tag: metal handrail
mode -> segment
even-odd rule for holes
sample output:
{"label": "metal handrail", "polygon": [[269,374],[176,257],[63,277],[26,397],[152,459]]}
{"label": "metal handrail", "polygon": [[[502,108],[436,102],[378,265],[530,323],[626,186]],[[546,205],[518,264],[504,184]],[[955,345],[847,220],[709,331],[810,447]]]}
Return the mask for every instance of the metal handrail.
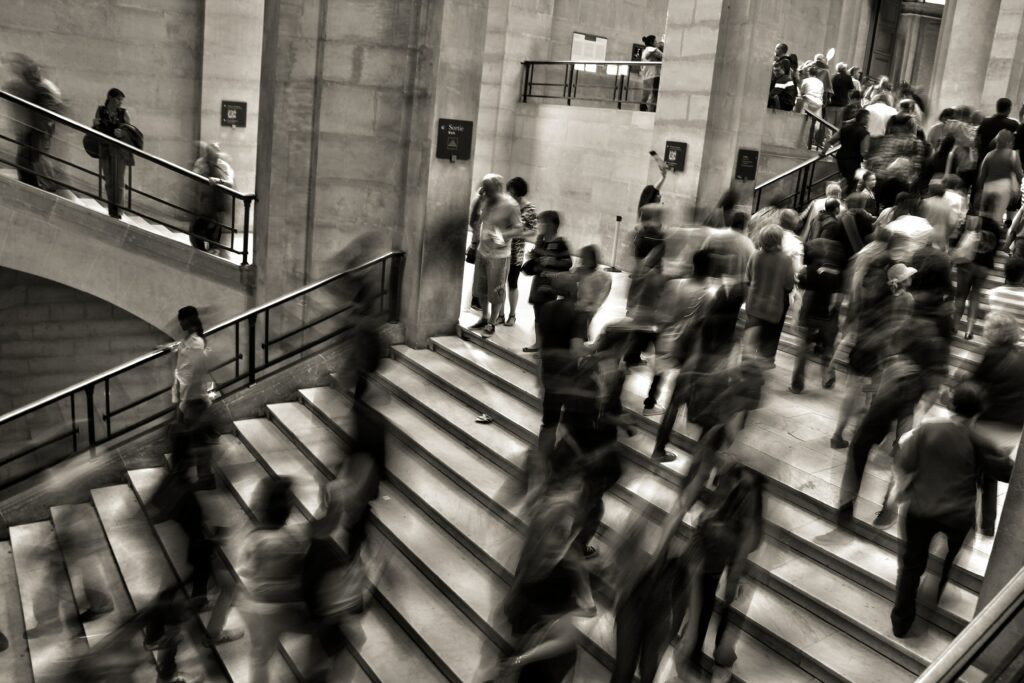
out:
{"label": "metal handrail", "polygon": [[783,172],[755,186],[754,191],[758,192],[763,190],[768,186],[785,178],[805,168],[814,164],[827,156],[834,156],[842,146],[837,144],[827,150],[824,155],[818,154]]}
{"label": "metal handrail", "polygon": [[[94,385],[117,376],[159,357],[171,353],[169,348],[157,348],[104,372],[89,378],[0,416],[0,426],[29,413],[56,402],[84,389],[90,385]],[[233,317],[206,330],[206,337],[225,329],[353,273],[365,269],[394,257],[402,255],[402,251],[391,251],[359,265],[323,279]]]}
{"label": "metal handrail", "polygon": [[[252,385],[269,370],[277,371],[287,361],[328,342],[351,330],[351,321],[340,320],[339,327],[323,330],[299,339],[294,346],[275,347],[279,351],[272,357],[269,348],[301,332],[309,332],[334,316],[320,316],[274,337],[270,336],[270,316],[274,309],[327,286],[341,279],[380,266],[380,290],[375,292],[381,313],[387,312],[391,321],[398,321],[404,252],[393,250],[286,294],[211,327],[206,333],[206,337],[234,328],[234,353],[208,371],[212,373],[233,364],[232,375],[216,380],[222,394]],[[77,453],[82,427],[76,418],[78,402],[84,402],[84,443],[91,447],[157,422],[173,412],[174,406],[154,408],[143,416],[126,419],[127,425],[113,425],[113,418],[156,398],[166,390],[155,392],[147,391],[146,395],[116,407],[111,406],[111,381],[129,371],[171,354],[170,347],[160,347],[108,370],[0,416],[0,428],[11,425],[47,407],[66,400],[70,407],[70,423],[61,438],[71,438],[69,455]],[[61,440],[54,438],[41,443],[32,443],[18,452],[0,454],[0,465],[6,465]],[[331,306],[336,314],[351,310],[352,304]],[[99,434],[98,426],[105,427],[105,435]],[[230,352],[230,341],[223,348]],[[257,339],[262,326],[262,340]]]}
{"label": "metal handrail", "polygon": [[835,125],[818,115],[810,111],[804,110],[803,113],[806,116],[811,118],[819,123],[824,125],[830,129],[833,133],[839,130],[838,126]]}
{"label": "metal handrail", "polygon": [[944,683],[956,680],[970,665],[983,648],[999,635],[1003,628],[1024,606],[1024,569],[1021,569],[967,625],[917,679],[917,683]]}
{"label": "metal handrail", "polygon": [[[93,128],[17,96],[4,90],[0,89],[0,98],[14,103],[31,110],[61,124],[75,129],[83,133],[94,135],[101,140],[181,175],[185,176],[197,182],[208,184],[209,179],[192,171],[101,132]],[[217,189],[240,199],[255,199],[256,194],[242,192],[235,189],[221,185],[215,185]]]}
{"label": "metal handrail", "polygon": [[536,64],[547,65],[555,65],[578,64],[587,65],[591,64],[598,65],[623,65],[640,66],[661,65],[663,62],[637,61],[611,60],[524,60],[520,63],[524,65],[532,65]]}

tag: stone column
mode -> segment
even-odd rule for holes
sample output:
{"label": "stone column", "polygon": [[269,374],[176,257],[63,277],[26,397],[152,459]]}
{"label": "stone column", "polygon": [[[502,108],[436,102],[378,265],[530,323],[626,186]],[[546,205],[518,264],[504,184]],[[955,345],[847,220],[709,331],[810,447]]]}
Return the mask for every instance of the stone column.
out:
{"label": "stone column", "polygon": [[[981,611],[1024,566],[1024,529],[1018,521],[1024,517],[1024,468],[1019,461],[1024,448],[1023,439],[1017,450],[1017,460],[1004,501],[1000,520],[977,604],[976,614]],[[1024,617],[1018,616],[984,652],[976,664],[984,670],[995,664],[1014,647],[1019,647],[1020,640],[1024,635]]]}
{"label": "stone column", "polygon": [[933,76],[932,110],[937,112],[946,107],[966,105],[988,112],[994,108],[994,102],[983,101],[984,79],[980,76],[986,73],[989,64],[990,50],[995,34],[996,23],[999,16],[1000,0],[949,0],[944,9],[938,50],[939,62]]}
{"label": "stone column", "polygon": [[982,96],[982,106],[983,110],[993,107],[996,100],[1001,97],[1010,97],[1018,107],[1021,103],[1024,74],[1024,0],[1001,0],[995,32],[991,47]]}
{"label": "stone column", "polygon": [[430,0],[425,3],[419,26],[420,44],[415,86],[416,95],[410,113],[410,130],[404,220],[397,243],[407,254],[402,293],[402,316],[407,342],[417,346],[424,345],[431,336],[454,332],[460,313],[467,219],[473,184],[472,162],[434,158],[438,118],[475,120],[479,109],[485,38],[487,31],[487,4],[472,0]]}
{"label": "stone column", "polygon": [[[252,191],[255,185],[257,137],[259,114],[260,71],[255,67],[261,60],[264,0],[219,0],[204,3],[204,12],[200,140],[220,142],[223,150],[230,155],[237,188],[243,191]],[[221,126],[221,104],[224,100],[245,102],[247,106],[247,118],[245,127]]]}

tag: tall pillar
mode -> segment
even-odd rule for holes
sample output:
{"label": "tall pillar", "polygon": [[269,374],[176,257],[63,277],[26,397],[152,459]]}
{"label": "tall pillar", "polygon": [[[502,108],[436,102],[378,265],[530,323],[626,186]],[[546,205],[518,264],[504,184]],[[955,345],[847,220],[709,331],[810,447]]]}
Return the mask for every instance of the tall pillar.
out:
{"label": "tall pillar", "polygon": [[487,4],[472,0],[428,0],[420,24],[420,60],[411,115],[404,223],[398,244],[406,251],[406,264],[402,290],[402,318],[408,343],[423,346],[432,335],[454,332],[460,312],[467,220],[473,184],[472,162],[434,158],[439,118],[474,120],[478,114],[487,19]]}
{"label": "tall pillar", "polygon": [[999,97],[1009,97],[1016,105],[1020,105],[1023,87],[1021,81],[1024,77],[1024,0],[1002,0],[1000,4],[994,38],[992,42],[984,84],[982,99],[982,108],[988,110]]}
{"label": "tall pillar", "polygon": [[[1017,450],[1017,460],[1005,496],[1000,520],[977,603],[976,614],[981,611],[1024,566],[1024,529],[1019,522],[1024,516],[1024,468],[1019,461],[1024,450],[1024,437]],[[1018,615],[999,636],[982,654],[979,664],[984,671],[1015,649],[1019,650],[1019,644],[1024,636],[1024,617]]]}
{"label": "tall pillar", "polygon": [[983,101],[984,78],[979,77],[988,70],[991,45],[995,35],[996,23],[999,16],[1000,0],[949,0],[944,8],[938,50],[940,63],[933,76],[932,109],[937,112],[944,108],[966,105],[989,112],[995,103]]}

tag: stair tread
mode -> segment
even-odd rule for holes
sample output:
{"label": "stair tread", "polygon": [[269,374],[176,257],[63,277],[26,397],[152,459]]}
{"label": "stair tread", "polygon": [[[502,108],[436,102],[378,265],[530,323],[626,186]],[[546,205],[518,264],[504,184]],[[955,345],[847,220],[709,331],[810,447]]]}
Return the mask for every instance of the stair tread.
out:
{"label": "stair tread", "polygon": [[[757,424],[759,420],[769,418],[758,411],[751,414],[747,426],[728,450],[736,457],[787,489],[798,491],[830,509],[836,508],[844,458],[829,467],[828,454],[822,455],[780,440],[778,436],[762,432],[767,438],[757,441],[751,433],[764,428]],[[527,433],[535,433],[539,418],[538,407],[510,397],[508,393],[489,385],[471,370],[428,350],[413,350],[397,345],[392,349],[400,360],[426,370],[434,377],[440,378],[447,386],[471,392],[488,410],[501,411],[492,413],[515,423],[519,429]],[[986,546],[990,546],[990,539],[975,539],[966,545],[957,558],[956,566],[967,572],[979,585],[987,564]],[[866,475],[860,503],[855,511],[856,518],[868,524],[872,521],[884,495],[885,482]],[[650,431],[658,423],[650,418],[639,417],[639,422],[645,426],[632,437],[621,436],[619,441],[646,457],[653,449],[653,438]],[[658,468],[659,472],[680,480],[688,468],[688,458],[684,452],[679,458]],[[810,468],[819,466],[827,469],[814,475],[789,463],[798,456],[805,457],[804,466]],[[889,537],[893,546],[899,539],[899,525],[876,533]],[[481,355],[477,353],[464,358],[466,362],[473,362]],[[506,368],[490,359],[487,365],[492,368]],[[766,492],[766,500],[780,497],[770,490]],[[869,461],[868,475],[874,466]],[[450,343],[448,349],[460,348]],[[814,400],[805,395],[802,400]],[[797,410],[785,406],[782,410]]]}
{"label": "stair tread", "polygon": [[[493,645],[462,615],[399,553],[392,553],[377,587],[381,594],[451,670],[462,679],[472,678],[478,664],[479,653],[494,650]],[[255,449],[253,454],[266,463],[270,471],[279,476],[286,475],[294,477],[297,486],[319,489],[323,477],[296,447],[287,442],[287,438],[268,421],[247,420],[235,422],[240,432],[246,428],[245,441]],[[318,497],[315,502],[306,496],[298,495],[298,503],[308,517],[315,515]],[[256,427],[255,422],[265,423]]]}
{"label": "stair tread", "polygon": [[[60,676],[70,661],[86,652],[85,641],[77,620],[70,618],[75,612],[70,584],[61,562],[56,534],[49,520],[10,527],[10,540],[27,638],[28,652],[33,676],[38,680]],[[40,618],[46,619],[48,613],[56,619],[56,625],[42,633],[38,628]]]}
{"label": "stair tread", "polygon": [[[159,541],[150,526],[135,495],[127,485],[116,485],[91,490],[92,499],[130,598],[137,611],[149,606],[161,591],[177,583],[172,570],[163,554]],[[203,669],[208,676],[220,676],[220,670],[201,654],[197,636],[186,622],[177,658],[179,669],[188,671]]]}
{"label": "stair tread", "polygon": [[[865,629],[864,637],[907,657],[922,665],[931,660],[932,652],[937,647],[944,647],[950,640],[949,635],[927,625],[921,634],[905,643],[891,636],[887,618],[884,623],[873,618],[884,605],[887,612],[892,603],[858,584],[850,582],[807,559],[820,575],[819,579],[828,585],[839,586],[856,596],[856,603],[848,608],[856,613],[855,622]],[[801,561],[801,556],[770,538],[766,538],[754,560],[763,567],[769,581],[782,580],[790,590],[808,600],[817,599],[826,605],[830,604],[827,599],[828,593],[820,594],[806,591],[799,582],[788,580],[786,574],[778,574],[782,566]],[[606,511],[604,522],[614,528],[623,522],[622,516]],[[459,375],[458,380],[462,388],[467,388],[477,394],[477,386],[469,378]],[[436,359],[438,355],[434,353],[435,359],[430,365],[443,373],[446,369]],[[638,482],[635,492],[643,496],[650,490]],[[499,403],[503,409],[515,401],[506,394],[504,400]],[[536,408],[527,408],[523,406],[522,410],[537,412]],[[405,348],[398,351],[405,355]],[[613,500],[606,496],[606,501]]]}
{"label": "stair tread", "polygon": [[0,541],[0,631],[8,638],[9,648],[0,654],[0,680],[17,681],[32,681],[32,672],[28,646],[25,636],[25,624],[10,541]]}
{"label": "stair tread", "polygon": [[[404,445],[393,445],[389,452],[388,467],[393,476],[414,489],[419,497],[442,509],[446,507],[457,512],[452,521],[469,540],[499,536],[509,537],[505,525],[485,510],[467,501],[455,486],[443,480],[443,476],[408,453]],[[835,636],[839,631],[806,611],[773,594],[770,590],[762,588],[754,592],[755,597],[747,614],[770,632],[784,634],[792,641],[807,640],[805,633],[809,628],[821,638]],[[846,643],[847,652],[854,651],[878,664],[877,670],[893,674],[886,680],[912,679],[911,673],[858,642]],[[611,633],[600,633],[611,628],[608,624],[596,624],[591,620],[580,624],[588,634],[599,643],[603,640],[607,651],[613,651]],[[626,520],[621,517],[618,523],[608,518],[620,516],[608,513],[614,498],[606,495],[606,511],[604,521],[617,530],[622,530]],[[518,550],[509,556],[492,556],[494,560],[503,564],[511,573],[518,555]],[[831,661],[828,650],[818,653],[835,670],[842,670],[843,662]],[[428,430],[438,431],[437,427],[416,425],[416,438],[421,439]],[[437,442],[446,456],[452,452],[451,445],[438,438]],[[462,476],[466,471],[461,464],[451,468]],[[393,402],[374,407],[393,408]],[[345,401],[344,397],[337,395],[337,401]]]}
{"label": "stair tread", "polygon": [[[226,628],[242,630],[244,634],[242,638],[229,643],[219,644],[215,648],[233,681],[240,681],[248,679],[248,658],[250,639],[244,621],[236,607],[232,606],[225,624]],[[187,539],[179,526],[174,521],[166,521],[154,526],[157,536],[166,553],[171,559],[177,578],[188,577],[191,572],[187,559]],[[144,468],[128,471],[129,479],[140,500],[148,501],[156,491],[167,472],[166,468]],[[272,656],[269,665],[270,669],[278,673],[273,680],[292,681],[297,680],[281,656],[279,651]],[[213,611],[199,615],[206,625]]]}
{"label": "stair tread", "polygon": [[235,421],[235,427],[241,440],[250,447],[252,452],[279,476],[287,476],[292,478],[294,491],[297,498],[310,513],[315,513],[318,507],[320,498],[320,487],[324,480],[323,474],[298,449],[269,419],[255,418]]}
{"label": "stair tread", "polygon": [[267,406],[269,417],[294,439],[298,439],[309,454],[327,469],[333,472],[341,462],[346,450],[341,439],[305,406],[298,402],[271,404]]}
{"label": "stair tread", "polygon": [[[89,504],[80,504],[55,506],[51,508],[51,517],[60,547],[69,573],[78,572],[83,576],[85,589],[102,590],[111,602],[114,610],[82,625],[88,643],[91,647],[135,612],[123,585],[118,578],[119,574],[116,563],[107,544],[101,524],[94,508]],[[71,586],[79,613],[89,597],[74,593],[76,586],[73,581]]]}

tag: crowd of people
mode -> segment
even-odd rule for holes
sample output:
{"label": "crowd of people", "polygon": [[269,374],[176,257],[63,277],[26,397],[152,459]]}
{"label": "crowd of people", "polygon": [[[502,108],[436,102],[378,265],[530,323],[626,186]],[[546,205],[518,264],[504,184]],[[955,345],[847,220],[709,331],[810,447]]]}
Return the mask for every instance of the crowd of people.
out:
{"label": "crowd of people", "polygon": [[[190,170],[207,179],[207,184],[197,186],[193,216],[189,227],[190,241],[196,248],[224,256],[232,240],[224,235],[224,228],[230,221],[231,197],[218,188],[234,188],[234,173],[228,157],[217,143],[200,141],[198,157]],[[53,144],[56,138],[55,120],[37,111],[14,106],[12,116],[17,128],[17,152],[14,161],[20,182],[70,198],[74,197],[62,171],[54,165]],[[130,148],[114,144],[96,135],[86,135],[82,142],[85,153],[98,160],[100,176],[103,182],[108,213],[112,217],[120,219],[127,208],[125,193],[125,174],[136,161]],[[68,115],[68,110],[59,88],[43,75],[39,64],[24,54],[16,53],[5,58],[15,77],[3,85],[6,91],[54,113]],[[97,107],[91,123],[92,129],[137,149],[143,149],[144,137],[124,106],[126,95],[120,88],[110,88],[102,104]]]}

